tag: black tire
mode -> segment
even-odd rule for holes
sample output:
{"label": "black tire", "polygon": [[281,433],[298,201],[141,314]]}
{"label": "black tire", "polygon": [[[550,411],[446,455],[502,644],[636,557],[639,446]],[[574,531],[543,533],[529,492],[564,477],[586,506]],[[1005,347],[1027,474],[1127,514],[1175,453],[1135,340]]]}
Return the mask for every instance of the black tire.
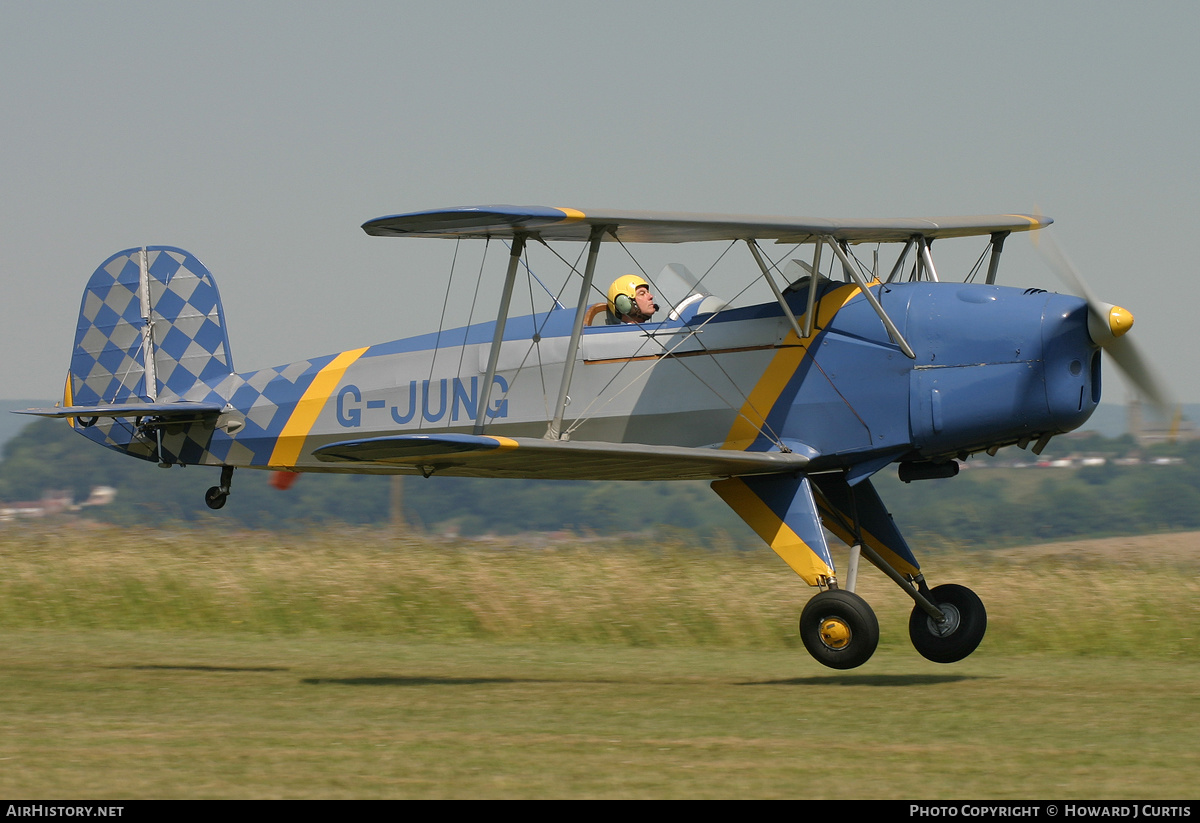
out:
{"label": "black tire", "polygon": [[220,509],[225,505],[228,495],[222,492],[220,486],[213,486],[208,489],[205,494],[205,502],[210,509]]}
{"label": "black tire", "polygon": [[850,669],[863,665],[875,652],[879,639],[878,621],[873,611],[863,598],[849,591],[835,589],[819,593],[807,603],[802,613],[799,625],[801,637],[807,650],[820,663],[833,669]]}
{"label": "black tire", "polygon": [[979,645],[986,631],[987,620],[986,611],[980,598],[970,589],[956,584],[945,584],[931,590],[929,599],[945,613],[947,620],[940,626],[917,605],[911,613],[909,625],[910,639],[919,653],[931,661],[941,663],[951,663],[959,661],[970,655]]}

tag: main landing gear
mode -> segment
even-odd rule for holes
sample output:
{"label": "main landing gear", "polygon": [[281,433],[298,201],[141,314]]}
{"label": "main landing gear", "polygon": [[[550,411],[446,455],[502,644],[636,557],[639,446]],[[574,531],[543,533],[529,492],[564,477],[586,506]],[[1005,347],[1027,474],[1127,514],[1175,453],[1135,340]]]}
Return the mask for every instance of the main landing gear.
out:
{"label": "main landing gear", "polygon": [[944,616],[937,621],[918,604],[914,608],[909,620],[909,630],[911,642],[920,654],[933,662],[944,663],[956,662],[968,656],[977,648],[985,633],[987,620],[985,607],[979,597],[970,589],[956,584],[944,584],[933,589],[925,596]]}
{"label": "main landing gear", "polygon": [[[869,604],[855,592],[860,561],[864,558],[895,582],[916,604],[910,620],[910,636],[917,651],[929,660],[946,663],[963,659],[977,649],[986,629],[986,612],[980,599],[962,586],[946,585],[930,590],[912,552],[869,479],[860,476],[852,483],[849,470],[725,478],[714,482],[712,487],[805,582],[821,591],[804,607],[798,628],[805,647],[820,664],[836,669],[850,669],[862,665],[874,654],[880,639],[879,623]],[[844,580],[837,575],[826,531],[851,548]]]}
{"label": "main landing gear", "polygon": [[204,497],[206,505],[211,509],[217,510],[224,506],[231,491],[231,483],[233,471],[233,466],[222,467],[219,485],[211,487],[206,491]]}
{"label": "main landing gear", "polygon": [[830,589],[819,593],[810,600],[803,610],[799,625],[801,637],[807,650],[819,662],[834,669],[848,669],[860,666],[870,658],[876,649],[879,638],[879,626],[875,614],[863,598],[852,592],[839,589]]}
{"label": "main landing gear", "polygon": [[[979,645],[986,631],[987,616],[983,603],[975,593],[963,586],[948,583],[929,590],[922,577],[912,580],[906,579],[889,566],[877,562],[873,552],[864,548],[870,559],[886,571],[916,603],[909,619],[910,640],[920,655],[934,662],[953,663],[968,657]],[[862,665],[873,655],[879,642],[879,625],[873,610],[862,597],[849,590],[830,588],[815,595],[803,609],[799,625],[802,640],[809,653],[820,663],[833,669],[851,669]]]}

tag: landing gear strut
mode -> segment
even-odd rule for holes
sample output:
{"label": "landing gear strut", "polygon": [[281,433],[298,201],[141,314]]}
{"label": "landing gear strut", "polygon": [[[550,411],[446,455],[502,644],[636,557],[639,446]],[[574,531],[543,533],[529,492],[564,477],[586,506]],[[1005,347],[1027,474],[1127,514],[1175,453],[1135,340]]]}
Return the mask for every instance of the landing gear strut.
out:
{"label": "landing gear strut", "polygon": [[222,467],[219,486],[210,487],[205,494],[205,502],[210,509],[216,510],[223,507],[230,493],[233,470],[232,466]]}

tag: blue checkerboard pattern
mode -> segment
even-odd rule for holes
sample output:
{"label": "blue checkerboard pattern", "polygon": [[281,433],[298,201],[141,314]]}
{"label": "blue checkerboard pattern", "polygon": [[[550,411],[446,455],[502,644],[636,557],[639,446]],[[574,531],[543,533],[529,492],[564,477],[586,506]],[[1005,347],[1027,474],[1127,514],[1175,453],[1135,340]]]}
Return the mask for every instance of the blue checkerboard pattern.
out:
{"label": "blue checkerboard pattern", "polygon": [[[152,246],[124,250],[107,259],[93,274],[84,292],[70,371],[71,405],[182,400],[225,404],[223,415],[156,429],[140,427],[136,419],[121,417],[74,423],[77,432],[102,445],[146,460],[203,465],[262,466],[268,464],[279,435],[314,378],[336,357],[331,355],[241,374],[234,374],[219,296],[211,273],[192,255],[175,247]],[[147,388],[146,351],[153,350],[156,382]],[[145,302],[142,287],[142,252],[146,255]]]}
{"label": "blue checkerboard pattern", "polygon": [[[150,311],[149,324],[144,317],[140,291],[141,249],[127,249],[112,256],[97,268],[88,284],[83,297],[71,363],[72,402],[77,405],[130,402],[139,399],[180,397],[197,383],[217,379],[233,371],[217,288],[211,275],[198,259],[180,249],[163,246],[146,247]],[[154,386],[146,386],[147,336],[152,344],[157,381]]]}
{"label": "blue checkerboard pattern", "polygon": [[228,375],[212,384],[196,384],[183,400],[227,403],[241,425],[230,434],[217,427],[217,419],[165,429],[163,436],[161,456],[157,441],[146,432],[139,432],[133,420],[126,418],[101,419],[89,427],[76,426],[77,431],[100,445],[154,462],[162,457],[172,462],[200,465],[266,466],[279,435],[298,402],[319,372],[332,360],[333,355],[318,358],[242,374]]}
{"label": "blue checkerboard pattern", "polygon": [[208,430],[210,437],[205,437],[205,430],[199,426],[189,426],[180,433],[169,434],[164,444],[181,462],[214,465],[266,465],[276,444],[276,440],[301,398],[316,376],[334,357],[330,355],[248,373],[230,375],[214,384],[209,390],[199,384],[183,399],[210,402],[224,402],[234,409],[241,425],[233,434]]}

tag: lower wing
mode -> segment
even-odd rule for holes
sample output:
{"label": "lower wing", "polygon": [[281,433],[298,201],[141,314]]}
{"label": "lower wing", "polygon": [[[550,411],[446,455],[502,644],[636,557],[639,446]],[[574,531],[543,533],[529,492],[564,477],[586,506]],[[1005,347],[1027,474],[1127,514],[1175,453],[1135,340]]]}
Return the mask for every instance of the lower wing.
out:
{"label": "lower wing", "polygon": [[564,441],[525,437],[512,438],[486,435],[441,434],[437,435],[405,435],[336,442],[317,449],[314,454],[320,461],[380,467],[405,468],[428,475],[435,473],[457,476],[555,479],[630,480],[714,479],[738,475],[769,474],[805,469],[811,457],[793,452],[748,452],[698,448],[590,441]]}

